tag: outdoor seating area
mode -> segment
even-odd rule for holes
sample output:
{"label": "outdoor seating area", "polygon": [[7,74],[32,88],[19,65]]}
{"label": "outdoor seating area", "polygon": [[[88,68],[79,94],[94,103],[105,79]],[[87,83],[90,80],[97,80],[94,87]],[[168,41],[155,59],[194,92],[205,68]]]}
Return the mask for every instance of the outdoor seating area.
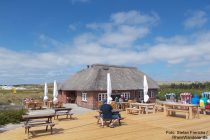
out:
{"label": "outdoor seating area", "polygon": [[31,109],[33,110],[47,108],[62,108],[63,106],[63,102],[60,102],[60,101],[56,103],[52,103],[54,102],[51,100],[44,102],[40,100],[32,100],[28,101],[24,101],[23,104],[25,109]]}
{"label": "outdoor seating area", "polygon": [[[27,112],[27,114],[22,116],[22,118],[24,121],[25,134],[28,134],[28,138],[29,137],[29,133],[31,133],[34,131],[30,131],[31,128],[45,126],[46,128],[45,130],[47,131],[49,126],[52,135],[53,133],[53,128],[55,125],[55,124],[52,120],[53,117],[55,121],[56,120],[62,120],[73,119],[72,115],[75,113],[72,113],[72,108],[67,107],[63,107],[61,108],[53,108],[53,109],[49,108],[45,110],[36,110]],[[62,116],[59,118],[57,117]],[[41,129],[38,130],[42,130],[42,127]],[[53,111],[54,110],[54,113]],[[63,117],[64,116],[66,117]]]}
{"label": "outdoor seating area", "polygon": [[203,113],[204,114],[208,114],[206,113],[210,112],[210,92],[204,92],[200,95],[202,95],[201,99],[197,94],[192,95],[194,94],[186,92],[184,93],[180,93],[180,100],[177,100],[176,102],[176,95],[173,93],[167,93],[165,97],[166,99],[166,101],[156,101],[155,110],[158,111],[164,111],[164,114],[167,116],[179,116],[179,114],[184,114],[185,118],[188,119],[199,118],[199,114]]}
{"label": "outdoor seating area", "polygon": [[141,113],[146,114],[153,113],[154,115],[155,111],[155,104],[153,103],[130,103],[130,107],[126,109],[127,113],[131,112],[130,113],[132,114],[138,112],[139,115]]}
{"label": "outdoor seating area", "polygon": [[177,96],[173,93],[166,94],[166,101],[158,101],[157,99],[156,103],[153,104],[149,103],[135,103],[131,102],[131,103],[126,102],[120,103],[116,103],[119,104],[115,107],[124,106],[121,104],[125,104],[128,105],[124,108],[122,108],[122,110],[126,110],[126,113],[129,114],[139,114],[137,115],[143,114],[147,114],[151,113],[153,114],[158,111],[163,112],[164,112],[165,116],[171,116],[175,117],[177,116],[184,115],[185,117],[185,119],[190,119],[199,118],[199,114],[201,113],[206,114],[209,112],[210,112],[210,105],[208,101],[210,101],[209,96],[210,95],[209,92],[206,92],[202,93],[202,98],[198,99],[200,98],[196,95],[192,95],[191,93],[182,93],[180,94],[180,98],[181,100],[177,102],[175,97]]}
{"label": "outdoor seating area", "polygon": [[164,114],[167,116],[171,115],[175,116],[177,112],[180,112],[185,114],[187,120],[188,119],[199,118],[199,107],[198,105],[188,104],[174,103],[176,102],[171,103],[165,102],[164,105]]}
{"label": "outdoor seating area", "polygon": [[43,101],[36,100],[32,100],[31,99],[27,100],[24,100],[23,104],[25,109],[42,109],[44,104],[43,105]]}
{"label": "outdoor seating area", "polygon": [[[121,139],[146,139],[151,140],[155,138],[164,140],[172,138],[172,135],[166,134],[166,131],[201,131],[210,132],[210,126],[209,124],[210,120],[209,116],[201,114],[199,119],[190,119],[186,121],[185,119],[178,117],[166,117],[163,112],[158,112],[154,114],[150,114],[146,115],[142,114],[138,115],[132,115],[128,114],[127,115],[125,111],[119,112],[124,118],[122,122],[120,127],[114,128],[114,131],[108,127],[104,127],[102,128],[96,125],[96,120],[93,116],[99,113],[97,112],[92,112],[81,114],[74,115],[79,120],[71,121],[64,121],[54,120],[55,125],[53,128],[53,135],[44,129],[37,127],[33,127],[33,130],[30,130],[33,135],[29,135],[29,138],[35,140],[49,140],[56,139],[63,140],[71,138],[72,139],[87,139],[85,140],[99,139],[103,140],[108,139],[119,139],[119,134]],[[2,139],[12,140],[17,139],[27,139],[28,136],[24,134],[23,128],[18,128],[13,130],[4,132],[5,133],[0,134]],[[66,116],[60,116],[65,117]]]}

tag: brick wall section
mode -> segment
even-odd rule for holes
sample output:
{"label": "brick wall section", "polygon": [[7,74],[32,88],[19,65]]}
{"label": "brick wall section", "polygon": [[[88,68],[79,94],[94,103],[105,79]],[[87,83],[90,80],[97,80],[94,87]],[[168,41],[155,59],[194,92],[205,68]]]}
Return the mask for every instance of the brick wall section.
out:
{"label": "brick wall section", "polygon": [[[78,91],[77,94],[77,101],[76,102],[79,106],[91,109],[95,108],[93,106],[94,95],[93,97],[93,92],[89,91],[88,92],[84,92]],[[87,101],[82,101],[82,93],[87,93]]]}
{"label": "brick wall section", "polygon": [[66,97],[66,92],[64,91],[59,91],[58,100],[64,103],[66,103],[66,99],[67,95]]}
{"label": "brick wall section", "polygon": [[[157,93],[158,95],[158,90],[157,89],[150,89],[149,91],[148,89],[148,94],[150,98],[151,99],[149,99],[151,103],[154,103],[156,99]],[[154,92],[154,97],[152,99],[151,96],[151,90]]]}

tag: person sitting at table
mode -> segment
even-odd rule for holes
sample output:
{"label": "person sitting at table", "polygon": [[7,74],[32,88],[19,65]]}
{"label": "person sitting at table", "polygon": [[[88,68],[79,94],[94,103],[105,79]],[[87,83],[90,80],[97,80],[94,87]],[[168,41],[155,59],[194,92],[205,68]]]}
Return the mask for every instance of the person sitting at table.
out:
{"label": "person sitting at table", "polygon": [[100,118],[100,120],[103,127],[103,121],[106,120],[112,120],[112,121],[109,125],[110,128],[114,128],[115,127],[114,125],[118,120],[119,122],[120,117],[119,114],[113,114],[112,111],[113,109],[111,105],[109,104],[107,104],[107,100],[105,100],[104,99],[103,104],[100,108],[101,113],[102,111]]}

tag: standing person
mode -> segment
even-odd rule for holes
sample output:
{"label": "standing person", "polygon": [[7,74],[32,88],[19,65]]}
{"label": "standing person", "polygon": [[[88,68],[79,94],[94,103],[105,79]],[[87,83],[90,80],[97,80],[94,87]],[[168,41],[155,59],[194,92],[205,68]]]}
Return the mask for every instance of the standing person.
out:
{"label": "standing person", "polygon": [[103,121],[106,120],[112,120],[112,121],[109,125],[110,128],[114,128],[115,127],[114,125],[118,120],[119,122],[120,116],[119,118],[119,114],[113,114],[112,111],[113,109],[111,105],[109,104],[107,104],[107,100],[105,100],[104,99],[103,104],[100,108],[101,114],[100,118],[102,126],[103,126]]}
{"label": "standing person", "polygon": [[70,99],[67,95],[66,99],[67,103],[70,103]]}
{"label": "standing person", "polygon": [[16,94],[16,88],[14,86],[12,89],[12,93],[15,94]]}
{"label": "standing person", "polygon": [[197,105],[199,105],[199,100],[200,102],[199,97],[197,94],[194,94],[191,100],[191,103]]}
{"label": "standing person", "polygon": [[115,97],[115,102],[119,102],[119,101],[118,97]]}
{"label": "standing person", "polygon": [[119,101],[120,102],[124,102],[125,100],[124,96],[122,95],[121,94]]}
{"label": "standing person", "polygon": [[200,104],[199,102],[200,107],[204,107],[204,109],[207,103],[207,98],[206,97],[202,97],[200,100]]}

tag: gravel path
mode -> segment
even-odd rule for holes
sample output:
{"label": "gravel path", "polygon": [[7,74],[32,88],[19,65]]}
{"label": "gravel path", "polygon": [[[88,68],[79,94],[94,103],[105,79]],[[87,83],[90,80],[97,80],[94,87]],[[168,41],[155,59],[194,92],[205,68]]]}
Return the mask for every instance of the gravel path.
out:
{"label": "gravel path", "polygon": [[[64,107],[72,108],[72,113],[76,114],[80,114],[88,112],[90,112],[95,111],[90,109],[80,107],[75,104],[64,104]],[[19,123],[21,124],[8,124],[4,126],[0,126],[0,133],[1,133],[5,131],[11,130],[16,128],[24,126],[23,125],[23,123]],[[30,109],[29,114],[33,115],[40,114],[45,114],[54,113],[54,110],[52,109],[45,109],[41,110],[31,110]]]}

